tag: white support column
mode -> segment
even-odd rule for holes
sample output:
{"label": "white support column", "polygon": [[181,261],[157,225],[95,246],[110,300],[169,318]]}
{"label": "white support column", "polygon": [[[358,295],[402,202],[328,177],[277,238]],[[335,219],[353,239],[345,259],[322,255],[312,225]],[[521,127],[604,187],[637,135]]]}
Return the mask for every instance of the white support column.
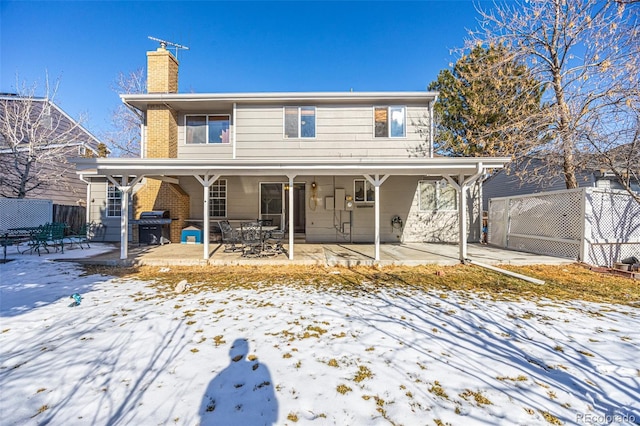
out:
{"label": "white support column", "polygon": [[459,201],[458,203],[459,207],[459,259],[464,263],[468,256],[467,253],[467,196],[466,198],[467,187],[464,183],[464,175],[460,174],[458,180],[461,184],[458,191]]}
{"label": "white support column", "polygon": [[295,175],[288,175],[289,181],[288,206],[289,205],[288,219],[289,241],[289,251],[288,249],[289,260],[294,260],[294,240],[295,236],[294,221],[294,181]]}
{"label": "white support column", "polygon": [[363,175],[374,187],[374,219],[375,235],[374,239],[375,243],[375,252],[374,257],[375,261],[380,261],[380,187],[389,176],[390,175],[385,175],[381,177],[377,173],[374,177],[367,175]]}
{"label": "white support column", "polygon": [[129,175],[123,175],[119,184],[112,175],[106,175],[107,179],[116,186],[116,188],[122,193],[121,204],[121,254],[120,259],[127,259],[128,255],[128,227],[129,219],[128,221],[129,207],[129,198],[132,193],[132,189],[139,183],[144,176],[142,175],[136,177],[129,183]]}
{"label": "white support column", "polygon": [[209,189],[212,184],[219,179],[220,175],[218,174],[211,176],[207,174],[203,176],[195,175],[195,177],[203,186],[203,236],[202,234],[203,242],[203,259],[208,261],[210,249],[209,238],[210,240],[210,211],[209,207],[210,203],[210,193]]}
{"label": "white support column", "polygon": [[482,162],[479,162],[476,167],[476,173],[465,180],[464,174],[460,174],[458,177],[458,182],[456,182],[448,175],[443,176],[456,190],[458,193],[458,202],[459,238],[459,259],[463,264],[467,259],[467,199],[466,192],[473,183],[483,174],[484,170]]}

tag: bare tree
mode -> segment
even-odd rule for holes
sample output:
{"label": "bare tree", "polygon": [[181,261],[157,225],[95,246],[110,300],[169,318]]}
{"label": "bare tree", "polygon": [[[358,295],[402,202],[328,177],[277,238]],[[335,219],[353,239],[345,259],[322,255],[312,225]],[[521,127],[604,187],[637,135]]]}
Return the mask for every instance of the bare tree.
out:
{"label": "bare tree", "polygon": [[[111,149],[115,156],[124,157],[136,157],[140,156],[141,144],[141,128],[144,118],[140,112],[121,103],[112,113],[111,118],[111,130],[104,133],[103,138]],[[143,67],[136,70],[128,73],[120,72],[111,90],[119,94],[146,93],[146,79]]]}
{"label": "bare tree", "polygon": [[553,177],[554,172],[563,175],[567,188],[576,188],[578,184],[576,173],[594,159],[594,153],[603,153],[634,141],[634,104],[637,100],[640,53],[640,32],[636,5],[614,0],[516,0],[494,4],[491,10],[479,10],[482,18],[480,30],[471,33],[470,47],[477,44],[504,44],[513,54],[503,59],[521,61],[528,64],[533,76],[545,88],[543,98],[544,106],[535,120],[550,131],[548,142],[541,144],[529,154],[546,161],[547,171],[540,179]]}
{"label": "bare tree", "polygon": [[75,167],[66,161],[67,157],[78,156],[78,146],[86,147],[87,134],[80,124],[82,120],[73,120],[53,103],[59,84],[58,80],[51,88],[47,77],[44,97],[36,97],[37,85],[27,86],[25,82],[16,84],[17,94],[0,96],[0,196],[10,198],[23,198],[31,192],[54,187],[64,190],[67,180],[64,176]]}

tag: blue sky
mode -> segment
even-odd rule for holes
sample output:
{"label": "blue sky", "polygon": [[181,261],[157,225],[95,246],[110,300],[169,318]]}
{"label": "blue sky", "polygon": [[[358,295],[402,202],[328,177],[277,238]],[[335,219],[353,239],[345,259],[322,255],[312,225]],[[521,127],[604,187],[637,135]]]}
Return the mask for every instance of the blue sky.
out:
{"label": "blue sky", "polygon": [[145,67],[146,51],[155,49],[159,45],[146,37],[153,36],[188,46],[190,51],[179,51],[180,71],[180,92],[345,91],[425,90],[440,70],[456,60],[450,50],[463,45],[467,29],[476,27],[477,14],[472,1],[394,1],[318,2],[308,1],[260,2],[238,1],[234,2],[190,1],[185,2],[13,1],[0,0],[0,92],[15,92],[16,75],[29,84],[36,82],[42,90],[46,71],[50,80],[61,79],[55,102],[75,118],[84,113],[89,117],[84,126],[97,135],[108,126],[110,114],[121,102],[111,88],[119,72],[126,72]]}

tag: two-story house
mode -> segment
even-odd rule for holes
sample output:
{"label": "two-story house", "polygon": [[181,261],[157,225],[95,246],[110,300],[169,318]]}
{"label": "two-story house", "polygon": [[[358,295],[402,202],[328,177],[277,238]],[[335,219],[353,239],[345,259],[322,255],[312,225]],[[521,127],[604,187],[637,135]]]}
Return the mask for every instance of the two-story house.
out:
{"label": "two-story house", "polygon": [[[487,170],[502,167],[510,159],[434,157],[431,141],[433,108],[437,92],[178,93],[178,60],[162,46],[148,54],[148,94],[121,95],[123,103],[144,113],[141,158],[83,159],[77,161],[77,172],[92,183],[90,213],[92,219],[106,223],[113,239],[122,241],[121,257],[126,258],[131,219],[148,210],[168,210],[172,217],[170,241],[180,241],[180,231],[190,223],[201,223],[204,231],[203,257],[208,259],[210,224],[223,219],[267,219],[288,232],[288,256],[294,258],[294,242],[353,242],[374,243],[376,260],[380,257],[380,244],[416,241],[461,242],[461,258],[466,257],[466,239],[479,239],[480,226],[469,226],[478,220],[478,199],[468,202],[471,187]],[[134,211],[129,214],[129,195],[133,194]],[[415,155],[419,147],[425,147],[422,155]]]}

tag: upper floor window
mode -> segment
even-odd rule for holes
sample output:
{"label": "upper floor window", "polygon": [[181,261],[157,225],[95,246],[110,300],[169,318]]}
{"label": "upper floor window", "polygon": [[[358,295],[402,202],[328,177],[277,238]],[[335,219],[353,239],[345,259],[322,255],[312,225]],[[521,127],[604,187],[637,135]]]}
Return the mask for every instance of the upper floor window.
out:
{"label": "upper floor window", "polygon": [[284,138],[314,138],[316,135],[316,107],[304,106],[302,107],[284,107]]}
{"label": "upper floor window", "polygon": [[457,210],[457,194],[456,189],[452,186],[447,184],[443,181],[419,181],[419,211],[452,211]]}
{"label": "upper floor window", "polygon": [[186,137],[186,144],[217,144],[221,143],[225,144],[229,142],[230,115],[188,115],[185,117]]}
{"label": "upper floor window", "polygon": [[391,106],[387,107],[374,107],[375,137],[406,137],[406,109],[402,106]]}
{"label": "upper floor window", "polygon": [[210,192],[210,209],[209,213],[211,217],[226,217],[227,182],[227,179],[219,179],[211,185],[209,190]]}
{"label": "upper floor window", "polygon": [[121,215],[122,193],[113,183],[109,182],[107,186],[107,195],[106,199],[107,209],[106,207],[108,217],[120,217]]}
{"label": "upper floor window", "polygon": [[375,191],[373,186],[368,180],[362,179],[354,179],[354,202],[375,202]]}

